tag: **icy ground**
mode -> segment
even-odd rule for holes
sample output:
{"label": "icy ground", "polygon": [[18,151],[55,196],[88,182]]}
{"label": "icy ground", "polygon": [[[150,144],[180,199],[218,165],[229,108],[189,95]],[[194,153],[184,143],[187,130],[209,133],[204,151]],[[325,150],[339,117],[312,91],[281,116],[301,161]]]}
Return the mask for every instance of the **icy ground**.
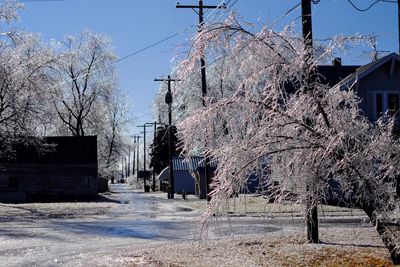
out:
{"label": "icy ground", "polygon": [[[202,201],[176,199],[168,201],[165,194],[153,193],[144,193],[130,190],[127,185],[112,185],[111,192],[104,201],[85,203],[49,203],[17,204],[0,204],[0,266],[91,266],[106,265],[110,266],[121,265],[147,265],[142,255],[157,259],[157,255],[167,263],[166,255],[175,255],[173,260],[179,259],[180,252],[190,247],[191,251],[197,251],[201,242],[195,241],[201,237],[198,224]],[[207,231],[201,232],[207,234],[208,241],[225,240],[229,246],[232,234],[243,237],[250,233],[254,239],[254,234],[277,234],[303,231],[302,218],[296,215],[288,216],[282,215],[273,219],[263,216],[238,216],[231,219],[213,219]],[[351,216],[338,216],[322,218],[322,225],[332,227],[338,224],[346,223],[346,229],[339,231],[350,233],[370,226],[361,223],[365,218],[359,215]],[[164,253],[174,246],[175,254]],[[379,239],[375,238],[374,242],[379,244]],[[252,241],[242,241],[239,245]],[[136,255],[134,251],[143,251]],[[156,262],[155,266],[163,266]]]}

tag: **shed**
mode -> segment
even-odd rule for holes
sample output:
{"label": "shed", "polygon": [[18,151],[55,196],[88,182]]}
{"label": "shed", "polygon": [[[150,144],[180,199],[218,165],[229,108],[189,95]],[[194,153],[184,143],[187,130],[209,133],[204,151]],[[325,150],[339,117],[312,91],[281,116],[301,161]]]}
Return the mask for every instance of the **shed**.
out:
{"label": "shed", "polygon": [[[179,194],[183,192],[183,191],[187,194],[195,194],[195,180],[190,171],[189,168],[184,168],[180,161],[181,158],[174,158],[173,162],[177,163],[173,165],[174,169],[174,192]],[[160,182],[160,188],[166,190],[169,182],[169,167],[167,167],[163,170],[162,170],[158,177]]]}

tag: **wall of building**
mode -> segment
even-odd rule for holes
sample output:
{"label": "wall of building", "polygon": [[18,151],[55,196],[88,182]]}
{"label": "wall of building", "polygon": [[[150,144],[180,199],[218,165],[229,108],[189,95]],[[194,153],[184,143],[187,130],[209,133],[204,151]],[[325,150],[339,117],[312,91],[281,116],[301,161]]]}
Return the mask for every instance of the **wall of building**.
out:
{"label": "wall of building", "polygon": [[357,86],[357,91],[359,96],[362,100],[360,106],[360,107],[365,113],[368,118],[373,121],[376,119],[375,114],[375,94],[381,92],[396,92],[400,93],[400,69],[398,61],[395,64],[395,68],[393,74],[394,75],[390,75],[391,62],[388,62],[362,79],[360,81]]}
{"label": "wall of building", "polygon": [[49,151],[43,154],[38,152],[37,146],[29,145],[17,145],[16,150],[15,157],[6,161],[4,159],[0,164],[0,202],[16,202],[42,200],[51,200],[74,199],[97,196],[97,180],[98,176],[97,171],[97,139],[94,135],[86,137],[49,137],[44,141],[48,144],[52,144],[53,148]]}

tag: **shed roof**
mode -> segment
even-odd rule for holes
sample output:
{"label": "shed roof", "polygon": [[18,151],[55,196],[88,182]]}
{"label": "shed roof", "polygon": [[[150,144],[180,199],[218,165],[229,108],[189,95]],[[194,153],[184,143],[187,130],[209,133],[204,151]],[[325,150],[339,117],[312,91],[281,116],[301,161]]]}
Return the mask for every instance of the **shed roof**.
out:
{"label": "shed roof", "polygon": [[[189,171],[197,170],[200,166],[200,168],[204,168],[204,157],[194,156],[195,157],[191,157],[188,159],[184,157],[173,157],[173,170],[176,171],[185,170]],[[215,168],[218,166],[217,165],[216,161],[211,161],[210,163],[211,167]]]}

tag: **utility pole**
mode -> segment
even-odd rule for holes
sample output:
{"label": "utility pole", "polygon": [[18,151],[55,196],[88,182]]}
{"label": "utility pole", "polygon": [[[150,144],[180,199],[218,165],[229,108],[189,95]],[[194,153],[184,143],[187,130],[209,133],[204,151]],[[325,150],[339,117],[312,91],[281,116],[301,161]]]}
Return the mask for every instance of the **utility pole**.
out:
{"label": "utility pole", "polygon": [[128,150],[128,161],[127,168],[128,172],[127,173],[127,177],[131,176],[130,175],[131,163],[131,157],[130,159],[131,152],[131,148],[129,145]]}
{"label": "utility pole", "polygon": [[124,159],[125,173],[125,178],[129,177],[128,176],[128,166],[127,161],[127,157],[125,154]]}
{"label": "utility pole", "polygon": [[174,79],[170,77],[170,74],[166,79],[164,78],[158,79],[154,79],[154,81],[162,81],[162,82],[166,81],[168,85],[168,91],[165,97],[165,103],[168,104],[168,135],[169,157],[169,182],[168,199],[174,199],[174,184],[175,186],[174,179],[173,169],[172,156],[172,131],[171,133],[172,127],[172,107],[171,109],[172,101],[171,82],[180,81],[179,79]]}
{"label": "utility pole", "polygon": [[302,31],[304,42],[304,43],[308,48],[312,48],[313,44],[312,29],[312,19],[311,4],[311,0],[302,0],[301,6],[302,8]]}
{"label": "utility pole", "polygon": [[[315,193],[314,185],[310,184],[312,185],[307,185],[307,193],[309,194],[308,199],[306,205],[307,212],[306,216],[307,232],[307,237],[309,242],[314,243],[319,243],[318,230],[318,222],[317,201]],[[310,60],[313,55],[312,49],[313,47],[312,24],[311,0],[302,0],[301,4],[302,12],[302,31],[304,43],[305,46],[308,51],[306,56],[306,60]],[[309,89],[311,83],[310,78],[307,78],[307,90],[311,90]]]}
{"label": "utility pole", "polygon": [[137,182],[139,182],[139,176],[138,178],[139,168],[139,158],[140,154],[139,150],[140,152],[139,144],[140,138],[143,138],[139,135],[136,135],[137,141],[137,165],[136,163],[137,167]]}
{"label": "utility pole", "polygon": [[[225,9],[227,5],[223,4],[217,6],[213,5],[204,5],[202,0],[199,0],[198,5],[181,5],[178,3],[176,4],[176,8],[189,8],[194,10],[198,14],[199,18],[199,32],[201,32],[204,26],[204,9]],[[205,107],[205,99],[207,95],[206,72],[205,56],[203,53],[200,57],[201,74],[202,94],[202,103]],[[205,156],[204,172],[205,176],[207,192],[206,193],[208,202],[212,199],[209,195],[211,190],[210,186],[211,182],[211,179],[209,171],[209,158]],[[194,9],[198,9],[198,13],[196,10]]]}
{"label": "utility pole", "polygon": [[[143,127],[143,135],[144,133],[143,139],[144,143],[143,144],[143,174],[146,175],[146,127],[148,127],[148,125],[144,124],[145,125],[137,126],[138,127]],[[147,184],[147,179],[148,178],[144,177],[144,186],[146,192]]]}
{"label": "utility pole", "polygon": [[122,179],[120,178],[124,178],[124,157],[121,157],[121,177],[117,179],[119,180],[116,182],[120,183],[118,182]]}
{"label": "utility pole", "polygon": [[[153,125],[154,127],[153,144],[153,149],[155,148],[156,132],[157,128],[156,130],[157,125],[163,125],[163,123],[158,123],[155,121],[151,123],[145,123],[148,125]],[[153,163],[153,167],[152,176],[153,180],[152,187],[152,191],[155,192],[156,190],[156,185],[154,162]],[[154,154],[153,157],[154,159]]]}
{"label": "utility pole", "polygon": [[132,167],[132,175],[135,175],[135,168],[136,152],[136,137],[134,134],[133,138],[134,138],[133,148],[133,152]]}

